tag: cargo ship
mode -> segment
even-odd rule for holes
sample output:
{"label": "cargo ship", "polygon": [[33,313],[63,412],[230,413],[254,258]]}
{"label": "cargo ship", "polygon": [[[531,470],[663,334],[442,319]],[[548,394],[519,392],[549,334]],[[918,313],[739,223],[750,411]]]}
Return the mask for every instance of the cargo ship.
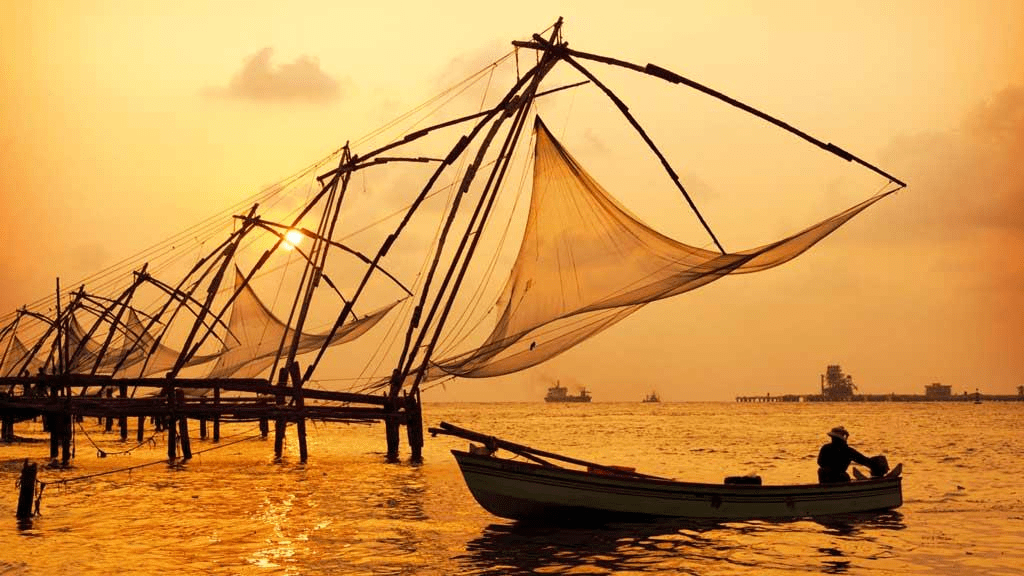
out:
{"label": "cargo ship", "polygon": [[555,386],[548,388],[548,392],[544,399],[547,402],[563,403],[566,402],[591,402],[591,396],[584,387],[577,395],[569,395],[567,387],[562,387],[557,380]]}

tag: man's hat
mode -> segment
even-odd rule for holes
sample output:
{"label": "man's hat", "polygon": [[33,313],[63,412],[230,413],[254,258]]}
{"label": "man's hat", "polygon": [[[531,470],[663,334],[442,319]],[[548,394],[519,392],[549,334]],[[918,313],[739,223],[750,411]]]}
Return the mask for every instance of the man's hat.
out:
{"label": "man's hat", "polygon": [[846,429],[842,426],[837,426],[828,431],[827,435],[834,438],[840,439],[845,441],[848,438],[849,434]]}

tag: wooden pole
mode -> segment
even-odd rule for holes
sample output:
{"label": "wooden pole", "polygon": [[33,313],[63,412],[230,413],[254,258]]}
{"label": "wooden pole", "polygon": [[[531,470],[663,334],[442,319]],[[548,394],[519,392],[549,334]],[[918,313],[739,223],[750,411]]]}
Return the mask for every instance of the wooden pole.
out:
{"label": "wooden pole", "polygon": [[[120,436],[122,441],[126,441],[128,434],[128,421],[127,416],[121,416],[119,419]],[[127,384],[119,384],[119,398],[123,399],[127,398]]]}
{"label": "wooden pole", "polygon": [[[60,436],[63,429],[59,416],[56,412],[48,412],[45,416],[47,426],[50,433],[50,456],[51,460],[55,460],[59,454],[59,449],[61,441]],[[51,384],[49,387],[49,394],[52,399],[56,399],[58,395],[58,389],[56,385]]]}
{"label": "wooden pole", "polygon": [[[105,432],[111,432],[113,427],[113,417],[107,415],[105,423]],[[113,396],[113,389],[108,387],[105,392],[106,398],[111,399]]]}
{"label": "wooden pole", "polygon": [[35,487],[37,475],[37,463],[30,463],[28,459],[25,459],[20,479],[20,489],[16,517],[19,519],[27,519],[34,516],[33,504],[35,493]]}
{"label": "wooden pole", "polygon": [[62,413],[59,420],[62,428],[61,443],[61,461],[63,466],[67,466],[71,458],[71,446],[73,419],[70,410]]}
{"label": "wooden pole", "polygon": [[399,429],[400,425],[395,400],[389,395],[387,404],[385,407],[386,412],[385,421],[385,425],[387,449],[387,460],[397,460],[399,453],[399,448],[400,440]]}
{"label": "wooden pole", "polygon": [[167,402],[170,409],[166,420],[167,434],[167,448],[169,461],[173,462],[176,458],[177,432],[175,424],[176,413],[175,404],[176,392],[173,387],[167,387]]}
{"label": "wooden pole", "polygon": [[182,457],[183,459],[187,460],[192,458],[192,453],[190,443],[188,424],[188,418],[183,415],[179,419],[179,440],[181,445]]}
{"label": "wooden pole", "polygon": [[138,416],[137,423],[137,442],[143,442],[144,436],[145,420],[145,416]]}
{"label": "wooden pole", "polygon": [[[275,459],[281,459],[283,452],[283,444],[286,425],[286,421],[282,416],[278,416],[275,420]],[[278,387],[286,387],[286,383],[288,376],[288,370],[283,366],[279,371]],[[276,395],[276,406],[280,409],[284,408],[285,398],[283,394]]]}
{"label": "wooden pole", "polygon": [[408,441],[411,449],[411,460],[414,462],[422,462],[423,432],[421,403],[419,391],[415,390],[412,394],[407,394],[405,397],[407,420],[406,424]]}
{"label": "wooden pole", "polygon": [[297,413],[296,424],[300,455],[300,462],[305,463],[308,457],[304,403],[302,391],[302,379],[299,367],[298,362],[292,362],[289,372],[294,386],[294,403]]}
{"label": "wooden pole", "polygon": [[216,409],[213,418],[213,442],[219,442],[220,438],[220,387],[214,387],[214,402]]}
{"label": "wooden pole", "polygon": [[[207,427],[207,416],[199,416],[200,436],[200,440],[206,440],[208,436]],[[204,406],[206,402],[205,399],[200,401],[200,404]]]}

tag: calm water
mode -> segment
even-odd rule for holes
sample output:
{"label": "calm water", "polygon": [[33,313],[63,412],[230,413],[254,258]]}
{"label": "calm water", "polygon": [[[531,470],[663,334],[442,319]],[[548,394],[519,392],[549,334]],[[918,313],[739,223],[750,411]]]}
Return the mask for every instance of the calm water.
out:
{"label": "calm water", "polygon": [[[0,446],[0,574],[56,574],[109,575],[121,573],[246,574],[777,574],[806,573],[877,574],[1024,574],[1024,434],[1021,430],[1024,404],[883,404],[857,405],[625,404],[553,405],[537,404],[426,404],[425,419],[432,426],[443,420],[538,447],[605,463],[635,466],[642,471],[693,481],[720,482],[724,476],[757,472],[769,483],[813,482],[815,455],[829,428],[842,423],[852,432],[851,443],[869,455],[885,453],[891,463],[904,462],[904,506],[894,513],[838,518],[827,521],[620,524],[575,529],[520,525],[488,515],[473,501],[448,450],[467,443],[451,437],[427,438],[424,465],[384,463],[382,426],[319,425],[311,429],[309,464],[300,466],[291,429],[285,462],[272,462],[272,441],[249,440],[200,454],[182,467],[159,465],[46,488],[40,516],[21,528],[14,517],[17,495],[14,485],[24,456],[45,462],[49,446],[38,442]],[[48,482],[160,460],[166,451],[162,439],[129,455],[100,458],[81,432],[73,470],[41,470],[40,479]],[[88,432],[107,452],[124,449],[115,435],[86,422]],[[222,445],[255,433],[250,425],[224,427]],[[20,424],[18,435],[43,437],[39,429]],[[216,446],[194,440],[194,452]]]}

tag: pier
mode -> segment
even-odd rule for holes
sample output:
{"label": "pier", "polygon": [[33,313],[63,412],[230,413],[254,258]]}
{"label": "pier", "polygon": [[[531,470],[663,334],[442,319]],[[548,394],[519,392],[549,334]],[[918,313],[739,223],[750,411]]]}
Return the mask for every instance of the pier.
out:
{"label": "pier", "polygon": [[828,365],[825,373],[820,376],[820,394],[789,394],[773,396],[769,393],[764,395],[736,396],[735,401],[739,403],[804,402],[970,402],[974,403],[989,402],[1024,402],[1024,386],[1017,386],[1017,395],[984,395],[977,388],[974,393],[964,392],[960,395],[953,395],[951,386],[935,382],[925,386],[924,394],[858,394],[852,376],[844,373],[839,365]]}
{"label": "pier", "polygon": [[289,369],[282,369],[276,385],[264,379],[113,378],[99,375],[44,375],[0,378],[0,414],[3,441],[13,441],[17,422],[42,418],[50,437],[50,457],[67,464],[74,453],[72,428],[75,422],[87,417],[105,420],[109,431],[116,421],[122,441],[129,438],[129,422],[135,422],[135,440],[143,442],[146,420],[153,422],[156,432],[166,432],[168,459],[191,458],[190,421],[198,424],[200,439],[208,438],[208,424],[212,424],[212,442],[219,442],[220,422],[259,422],[264,438],[270,434],[270,423],[274,422],[275,456],[281,458],[286,428],[291,424],[295,426],[301,461],[307,461],[306,420],[329,422],[385,422],[388,457],[397,458],[400,439],[400,427],[405,426],[413,460],[420,459],[423,442],[420,394],[380,395],[307,389],[302,386],[297,363]]}
{"label": "pier", "polygon": [[926,395],[914,394],[894,394],[858,394],[848,399],[838,400],[826,399],[822,394],[796,395],[790,394],[773,396],[769,394],[762,396],[736,396],[735,401],[741,403],[788,402],[966,402],[970,403],[979,402],[1024,402],[1024,395],[1004,395],[968,394],[939,398]]}

